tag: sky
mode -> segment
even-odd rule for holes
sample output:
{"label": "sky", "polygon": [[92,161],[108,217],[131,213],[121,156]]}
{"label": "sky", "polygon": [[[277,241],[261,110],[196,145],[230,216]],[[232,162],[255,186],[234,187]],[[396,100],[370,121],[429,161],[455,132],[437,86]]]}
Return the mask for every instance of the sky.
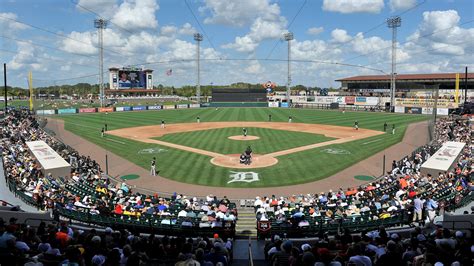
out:
{"label": "sky", "polygon": [[[108,21],[104,34],[104,80],[108,80],[108,67],[133,66],[154,69],[154,85],[162,84],[170,86],[195,85],[197,80],[196,45],[192,35],[198,32],[204,35],[200,44],[201,84],[228,84],[236,82],[262,83],[271,81],[284,86],[287,81],[288,44],[283,37],[286,32],[293,32],[294,38],[291,42],[291,84],[317,87],[340,87],[336,79],[352,76],[387,74],[391,72],[391,55],[392,31],[387,27],[386,18],[400,16],[402,21],[397,33],[397,74],[419,73],[464,72],[465,67],[474,68],[474,0],[468,0],[0,0],[0,57],[7,65],[8,85],[26,87],[28,71],[33,72],[33,87],[81,83],[99,83],[98,34],[93,22],[97,17]],[[168,69],[172,69],[172,75],[165,75]]]}

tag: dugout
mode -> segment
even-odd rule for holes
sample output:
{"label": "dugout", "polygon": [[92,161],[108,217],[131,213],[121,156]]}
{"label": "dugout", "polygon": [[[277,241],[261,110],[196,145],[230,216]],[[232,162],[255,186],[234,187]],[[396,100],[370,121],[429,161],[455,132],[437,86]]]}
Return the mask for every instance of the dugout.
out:
{"label": "dugout", "polygon": [[43,141],[32,141],[30,142],[25,142],[28,148],[37,161],[41,166],[41,170],[45,176],[49,173],[51,173],[53,177],[70,177],[71,166],[56,152],[47,144]]}
{"label": "dugout", "polygon": [[420,172],[423,174],[430,174],[437,177],[439,172],[446,172],[451,170],[455,167],[459,157],[466,143],[458,142],[451,142],[447,141],[449,142],[444,143],[440,149],[434,154],[424,163],[422,164]]}

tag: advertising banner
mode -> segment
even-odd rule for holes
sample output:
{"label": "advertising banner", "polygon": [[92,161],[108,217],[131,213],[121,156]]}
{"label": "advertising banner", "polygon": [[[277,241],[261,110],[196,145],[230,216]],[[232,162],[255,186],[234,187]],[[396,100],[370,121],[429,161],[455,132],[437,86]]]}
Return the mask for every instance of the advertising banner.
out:
{"label": "advertising banner", "polygon": [[394,111],[396,113],[405,113],[405,108],[401,106],[395,106]]}
{"label": "advertising banner", "polygon": [[179,109],[187,109],[188,107],[188,105],[186,104],[180,104],[176,105],[176,108]]}
{"label": "advertising banner", "polygon": [[449,115],[449,109],[447,108],[437,108],[437,114],[440,115],[447,115],[445,116]]}
{"label": "advertising banner", "polygon": [[284,108],[288,108],[289,106],[287,102],[281,102],[280,105],[280,107]]}
{"label": "advertising banner", "polygon": [[37,113],[39,115],[53,115],[55,114],[55,110],[37,110],[36,114]]}
{"label": "advertising banner", "polygon": [[423,107],[422,110],[422,114],[426,114],[430,115],[433,114],[433,108],[429,107]]}
{"label": "advertising banner", "polygon": [[75,108],[73,109],[58,109],[58,114],[74,114],[78,111]]}
{"label": "advertising banner", "polygon": [[[395,105],[398,106],[419,107],[434,107],[435,101],[434,99],[412,98],[406,98],[402,99],[398,98],[395,101]],[[450,109],[458,108],[458,104],[453,101],[446,99],[438,99],[437,103],[437,107],[440,108],[452,108]]]}
{"label": "advertising banner", "polygon": [[98,108],[98,112],[102,113],[104,112],[108,112],[106,113],[110,112],[114,112],[114,107],[101,107],[103,108]]}
{"label": "advertising banner", "polygon": [[161,110],[162,108],[163,107],[159,105],[157,106],[148,106],[148,110]]}
{"label": "advertising banner", "polygon": [[164,104],[163,109],[175,109],[175,106],[173,105],[165,105]]}
{"label": "advertising banner", "polygon": [[378,105],[379,103],[379,99],[376,97],[367,97],[366,100],[366,104],[369,105],[373,106],[374,105]]}
{"label": "advertising banner", "polygon": [[80,110],[79,108],[79,113],[94,113],[96,112],[96,108],[81,108]]}
{"label": "advertising banner", "polygon": [[355,97],[353,96],[347,96],[343,97],[345,98],[345,103],[348,105],[354,105],[355,101]]}
{"label": "advertising banner", "polygon": [[336,98],[336,102],[340,104],[345,104],[346,102],[345,101],[345,97],[341,96],[340,96]]}
{"label": "advertising banner", "polygon": [[189,108],[200,108],[200,104],[189,104]]}
{"label": "advertising banner", "polygon": [[120,112],[124,111],[124,107],[117,107],[115,108],[116,112]]}
{"label": "advertising banner", "polygon": [[132,109],[134,111],[140,111],[148,109],[146,107],[146,106],[133,106]]}
{"label": "advertising banner", "polygon": [[355,97],[355,104],[358,105],[366,105],[367,99],[366,97]]}
{"label": "advertising banner", "polygon": [[130,106],[124,106],[123,109],[123,111],[132,111],[132,107]]}
{"label": "advertising banner", "polygon": [[279,107],[279,102],[268,102],[268,107]]}
{"label": "advertising banner", "polygon": [[405,113],[412,114],[422,114],[422,108],[420,107],[405,107]]}
{"label": "advertising banner", "polygon": [[337,97],[327,96],[316,96],[314,102],[320,104],[328,104],[333,103],[337,101]]}

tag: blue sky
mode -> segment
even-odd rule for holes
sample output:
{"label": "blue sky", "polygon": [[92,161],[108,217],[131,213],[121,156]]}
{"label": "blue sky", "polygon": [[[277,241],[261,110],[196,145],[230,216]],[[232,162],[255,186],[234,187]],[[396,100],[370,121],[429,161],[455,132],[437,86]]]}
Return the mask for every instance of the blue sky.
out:
{"label": "blue sky", "polygon": [[[270,80],[280,84],[286,84],[286,73],[287,43],[281,40],[284,33],[290,30],[296,38],[292,41],[292,58],[309,62],[292,62],[292,84],[327,87],[340,85],[334,79],[356,75],[390,73],[391,32],[384,23],[387,17],[401,14],[402,24],[398,32],[397,73],[417,73],[462,72],[465,66],[474,68],[474,1],[470,0],[246,0],[232,1],[210,0],[122,0],[0,0],[0,57],[7,63],[10,85],[26,87],[27,71],[33,71],[34,86],[44,86],[98,81],[97,33],[93,26],[93,19],[99,15],[110,22],[104,34],[105,67],[135,65],[155,69],[154,83],[177,86],[195,84],[196,80],[196,48],[192,34],[196,32],[206,33],[201,45],[202,71],[201,78],[203,84],[228,84],[234,82],[265,82]],[[165,75],[166,69],[173,69],[173,76]]]}

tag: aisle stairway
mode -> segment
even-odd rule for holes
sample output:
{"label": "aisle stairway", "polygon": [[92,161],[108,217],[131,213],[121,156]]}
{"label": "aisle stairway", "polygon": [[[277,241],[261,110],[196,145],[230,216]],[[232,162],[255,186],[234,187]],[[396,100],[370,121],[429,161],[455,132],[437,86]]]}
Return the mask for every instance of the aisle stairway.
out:
{"label": "aisle stairway", "polygon": [[242,207],[238,209],[238,220],[236,226],[236,238],[240,238],[241,239],[243,238],[248,239],[249,235],[252,238],[257,238],[256,221],[254,210],[254,208]]}

